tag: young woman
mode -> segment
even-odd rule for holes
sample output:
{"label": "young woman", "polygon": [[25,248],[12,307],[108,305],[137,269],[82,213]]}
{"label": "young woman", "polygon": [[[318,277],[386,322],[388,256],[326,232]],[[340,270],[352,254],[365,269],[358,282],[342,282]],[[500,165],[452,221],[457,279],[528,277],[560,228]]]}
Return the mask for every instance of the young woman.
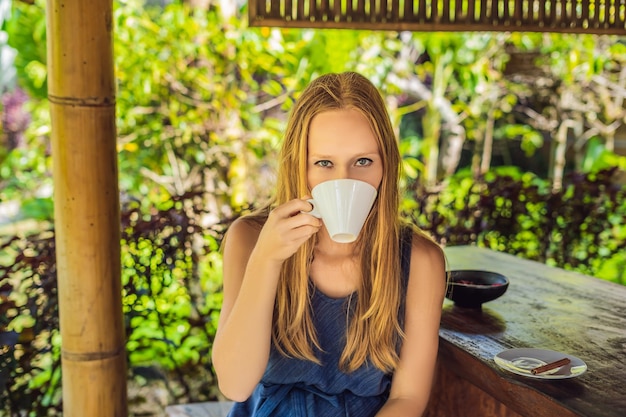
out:
{"label": "young woman", "polygon": [[[254,214],[240,218],[229,229],[223,247],[224,300],[213,348],[213,361],[222,394],[236,402],[229,416],[400,417],[422,415],[429,399],[438,345],[438,330],[446,283],[444,255],[440,247],[419,230],[403,223],[399,217],[399,193],[400,157],[396,139],[383,99],[373,84],[358,73],[325,74],[312,82],[302,93],[291,112],[281,152],[275,197],[272,204]],[[363,180],[377,188],[378,195],[358,239],[352,243],[337,243],[330,239],[322,221],[306,213],[313,208],[307,200],[313,187],[321,182],[340,178]]]}

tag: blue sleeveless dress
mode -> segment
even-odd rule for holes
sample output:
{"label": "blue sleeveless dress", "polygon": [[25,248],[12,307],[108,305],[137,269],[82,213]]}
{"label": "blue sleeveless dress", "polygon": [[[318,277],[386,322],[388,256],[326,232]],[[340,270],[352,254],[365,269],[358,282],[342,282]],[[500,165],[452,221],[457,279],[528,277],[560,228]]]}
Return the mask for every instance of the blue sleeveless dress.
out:
{"label": "blue sleeveless dress", "polygon": [[[285,357],[272,346],[267,367],[262,379],[248,400],[234,404],[227,417],[373,417],[385,403],[388,397],[391,384],[391,374],[387,374],[367,362],[354,372],[344,373],[339,369],[338,362],[344,347],[349,304],[354,306],[356,293],[349,297],[335,299],[327,296],[318,290],[313,288],[312,302],[313,318],[322,351],[316,350],[315,354],[320,359],[322,366],[309,361]],[[405,291],[408,279],[408,267],[410,260],[410,244],[405,244],[407,234],[403,233],[403,238],[401,242],[403,286]],[[404,301],[399,311],[399,317],[402,324],[404,316]]]}

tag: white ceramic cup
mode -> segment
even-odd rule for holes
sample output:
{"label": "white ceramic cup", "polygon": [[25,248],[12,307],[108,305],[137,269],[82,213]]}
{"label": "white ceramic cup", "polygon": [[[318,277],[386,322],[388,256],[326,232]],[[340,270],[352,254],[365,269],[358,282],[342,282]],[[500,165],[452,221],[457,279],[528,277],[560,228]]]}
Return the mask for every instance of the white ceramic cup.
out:
{"label": "white ceramic cup", "polygon": [[377,189],[366,182],[350,179],[338,179],[323,182],[315,186],[312,191],[312,199],[307,200],[313,205],[313,210],[307,213],[316,217],[321,218],[332,240],[341,243],[349,243],[356,240],[372,207],[377,195]]}

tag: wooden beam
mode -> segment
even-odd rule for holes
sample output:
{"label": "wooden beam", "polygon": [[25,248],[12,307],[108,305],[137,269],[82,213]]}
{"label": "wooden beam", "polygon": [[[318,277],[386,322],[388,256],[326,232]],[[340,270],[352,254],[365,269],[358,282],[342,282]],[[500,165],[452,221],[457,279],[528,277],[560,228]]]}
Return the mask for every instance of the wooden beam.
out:
{"label": "wooden beam", "polygon": [[[314,28],[327,29],[357,29],[403,31],[482,31],[505,32],[513,31],[530,32],[546,32],[617,35],[626,36],[626,0],[513,0],[509,1],[473,0],[437,1],[415,0],[248,0],[249,26]],[[286,10],[296,7],[299,12],[295,16]],[[266,11],[268,2],[272,5],[271,12]]]}
{"label": "wooden beam", "polygon": [[127,416],[126,361],[121,298],[120,223],[116,142],[115,105],[115,85],[113,67],[113,23],[112,0],[47,0],[48,88],[51,115],[54,188],[56,254],[62,346],[63,404],[65,417],[107,417]]}

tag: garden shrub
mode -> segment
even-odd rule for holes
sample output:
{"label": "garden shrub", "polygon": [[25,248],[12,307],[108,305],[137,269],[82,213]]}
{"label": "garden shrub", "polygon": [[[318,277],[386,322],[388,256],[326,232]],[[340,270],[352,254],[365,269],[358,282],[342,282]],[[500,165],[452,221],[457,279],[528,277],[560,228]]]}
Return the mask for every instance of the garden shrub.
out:
{"label": "garden shrub", "polygon": [[624,285],[626,280],[626,189],[620,179],[620,172],[616,167],[586,174],[571,172],[564,178],[563,187],[557,191],[552,189],[551,182],[528,172],[524,173],[513,167],[502,167],[475,179],[468,173],[460,173],[450,178],[440,192],[429,191],[417,183],[409,187],[404,207],[406,215],[423,228],[431,232],[439,242],[450,246],[472,244],[504,252],[569,270],[573,270]]}
{"label": "garden shrub", "polygon": [[[228,219],[212,225],[200,224],[207,213],[202,209],[201,198],[194,192],[173,199],[151,214],[142,214],[139,202],[131,202],[122,210],[121,221],[122,274],[124,323],[129,374],[128,379],[140,385],[158,381],[162,382],[171,401],[180,402],[210,400],[218,397],[210,353],[221,303],[221,258],[219,247],[224,227],[229,223]],[[35,234],[7,238],[0,247],[0,387],[0,415],[27,416],[62,415],[60,347],[55,249],[53,229]],[[141,403],[142,398],[130,398],[130,402]]]}

